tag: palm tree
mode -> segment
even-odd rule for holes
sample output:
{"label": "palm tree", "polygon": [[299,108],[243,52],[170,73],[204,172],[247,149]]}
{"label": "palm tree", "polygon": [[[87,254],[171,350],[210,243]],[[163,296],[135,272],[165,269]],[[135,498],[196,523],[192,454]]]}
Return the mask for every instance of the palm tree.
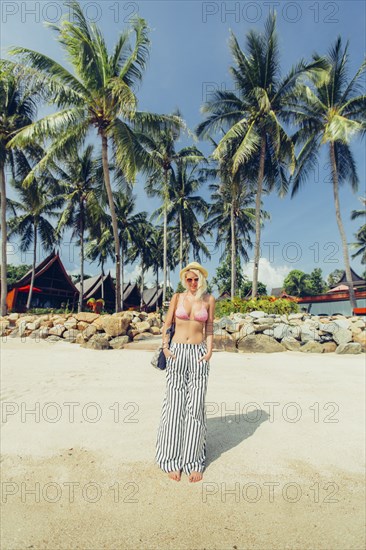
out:
{"label": "palm tree", "polygon": [[152,224],[148,221],[146,215],[144,223],[140,223],[135,234],[135,242],[130,247],[128,251],[128,261],[132,263],[139,259],[140,263],[141,274],[138,279],[138,283],[140,286],[140,293],[141,297],[140,304],[140,309],[143,310],[144,273],[154,265],[154,258],[152,248],[150,245],[150,241],[153,230]]}
{"label": "palm tree", "polygon": [[[27,311],[30,307],[33,291],[37,258],[37,252],[38,236],[41,240],[44,250],[50,251],[58,240],[58,236],[54,228],[45,216],[52,217],[56,217],[60,214],[54,210],[61,207],[63,203],[63,199],[62,195],[55,195],[51,185],[52,179],[48,174],[33,181],[27,188],[23,187],[22,174],[30,171],[31,167],[28,160],[23,153],[18,152],[17,156],[18,166],[22,166],[17,174],[21,178],[16,180],[11,180],[11,185],[18,194],[20,198],[20,202],[13,200],[8,200],[14,213],[14,217],[9,220],[9,235],[21,235],[20,250],[24,252],[28,251],[33,241],[33,257],[31,281],[26,307]],[[19,214],[20,210],[24,214]]]}
{"label": "palm tree", "polygon": [[76,149],[65,159],[63,168],[58,168],[58,174],[61,179],[60,183],[63,187],[64,194],[63,194],[66,205],[63,211],[60,215],[56,231],[59,235],[67,228],[72,228],[72,233],[71,238],[79,237],[80,247],[80,290],[78,308],[78,312],[82,311],[84,288],[84,251],[85,231],[89,228],[96,224],[99,226],[101,217],[105,214],[101,210],[98,200],[98,192],[97,183],[101,187],[102,183],[98,177],[102,176],[99,169],[99,164],[97,160],[93,158],[94,146],[88,145],[80,155]]}
{"label": "palm tree", "polygon": [[[163,250],[161,244],[163,237],[163,227],[159,226],[155,226],[152,230],[149,241],[150,252],[152,261],[152,265],[153,271],[156,276],[156,288],[158,293],[159,285],[159,269],[163,269]],[[157,299],[156,304],[156,312],[159,308]]]}
{"label": "palm tree", "polygon": [[127,189],[127,191],[115,193],[115,198],[116,212],[118,220],[119,235],[121,246],[121,280],[122,288],[121,309],[123,310],[124,271],[125,259],[130,246],[139,242],[139,238],[140,230],[146,223],[147,212],[134,213],[136,201],[136,196],[132,195],[131,191]]}
{"label": "palm tree", "polygon": [[228,144],[233,152],[232,159],[232,175],[235,176],[240,167],[248,162],[253,155],[258,155],[256,202],[256,233],[253,276],[252,299],[257,296],[261,220],[260,209],[263,184],[270,192],[275,187],[282,198],[288,190],[288,180],[285,169],[290,168],[290,174],[294,169],[295,157],[293,143],[287,134],[281,121],[300,76],[322,68],[321,60],[308,65],[302,60],[293,67],[286,76],[281,77],[278,41],[276,30],[276,14],[270,13],[265,24],[265,32],[262,34],[254,30],[248,31],[246,43],[248,55],[242,51],[234,34],[231,32],[230,47],[236,66],[229,68],[234,80],[237,93],[225,91],[216,91],[211,99],[203,106],[202,111],[208,114],[208,118],[198,126],[197,132],[200,137],[207,137],[225,128],[226,132],[213,153],[213,157],[218,160],[226,157]]}
{"label": "palm tree", "polygon": [[[162,201],[161,215],[163,215],[163,229],[164,233],[163,240],[163,303],[166,299],[167,275],[167,269],[168,263],[167,259],[168,223],[168,214],[171,208],[171,204],[169,192],[169,185],[173,168],[173,163],[179,159],[183,161],[183,157],[188,161],[192,161],[199,156],[201,160],[204,158],[200,152],[190,147],[185,148],[178,152],[175,149],[175,143],[180,136],[182,127],[171,127],[166,126],[156,137],[150,141],[149,146],[151,153],[151,157],[155,165],[155,169],[149,177],[145,187],[146,191],[149,196],[160,196]],[[182,120],[178,109],[172,116]]]}
{"label": "palm tree", "polygon": [[299,296],[299,297],[308,295],[309,293],[310,275],[303,272],[299,270],[292,270],[287,276],[284,281],[284,288],[286,292],[293,296]]}
{"label": "palm tree", "polygon": [[0,69],[0,184],[1,206],[1,229],[2,235],[1,254],[2,258],[1,263],[1,296],[0,307],[2,316],[6,315],[7,309],[6,303],[7,291],[7,230],[6,219],[7,197],[6,188],[5,167],[9,166],[12,170],[14,177],[15,157],[16,147],[9,147],[10,141],[16,134],[33,121],[36,115],[36,94],[30,86],[26,86],[24,79],[16,72],[11,72],[5,69],[3,63]]}
{"label": "palm tree", "polygon": [[[256,209],[250,205],[255,204],[256,194],[250,182],[253,176],[251,172],[256,165],[252,162],[242,166],[235,176],[232,175],[231,166],[229,160],[220,162],[218,168],[210,169],[207,173],[208,177],[221,179],[219,183],[210,184],[209,188],[213,192],[211,196],[212,202],[208,215],[208,221],[204,224],[203,229],[208,231],[217,230],[216,248],[223,244],[223,252],[220,257],[220,261],[224,261],[230,250],[231,262],[231,299],[233,300],[236,294],[236,280],[237,258],[242,256],[245,262],[249,261],[247,250],[253,247],[251,233],[255,231],[256,219]],[[260,210],[261,224],[264,220],[270,218],[268,212]]]}
{"label": "palm tree", "polygon": [[[356,219],[360,217],[365,217],[366,215],[366,209],[361,209],[363,210],[353,210],[351,214],[351,218],[352,220]],[[366,208],[366,197],[359,197],[360,200],[364,205]]]}
{"label": "palm tree", "polygon": [[98,261],[98,265],[101,266],[102,285],[101,288],[101,298],[104,299],[104,266],[108,259],[114,260],[114,253],[113,236],[110,228],[110,224],[108,225],[103,221],[97,222],[90,228],[89,233],[90,236],[85,249],[85,258],[91,261],[91,262]]}
{"label": "palm tree", "polygon": [[[365,60],[350,81],[348,81],[348,41],[342,49],[342,39],[338,37],[333,47],[331,47],[327,56],[327,69],[324,78],[311,77],[313,88],[308,86],[300,88],[297,95],[296,104],[292,105],[288,120],[296,122],[300,127],[294,136],[294,141],[302,146],[298,156],[298,164],[293,179],[292,197],[296,194],[316,161],[322,145],[327,143],[331,168],[333,191],[337,223],[341,238],[347,283],[349,287],[350,301],[352,308],[356,307],[356,303],[351,274],[346,235],[341,217],[339,198],[339,186],[348,180],[353,191],[357,191],[359,181],[356,168],[356,164],[350,146],[351,138],[356,135],[363,135],[365,131],[366,95],[359,95],[360,89],[360,79],[366,68]],[[315,62],[321,57],[317,54],[313,54]]]}
{"label": "palm tree", "polygon": [[[180,119],[137,111],[137,98],[132,89],[142,78],[147,61],[150,44],[146,22],[141,17],[133,19],[130,30],[121,33],[112,53],[108,54],[106,43],[99,28],[94,24],[90,25],[80,6],[75,0],[65,3],[70,9],[70,21],[64,20],[59,27],[54,24],[48,25],[55,30],[75,74],[46,55],[23,47],[13,48],[10,53],[18,56],[26,70],[48,94],[51,103],[57,105],[61,110],[45,117],[21,131],[10,144],[22,146],[38,139],[47,139],[52,141],[45,156],[36,168],[39,169],[58,158],[63,158],[73,150],[76,142],[82,143],[90,128],[95,128],[101,141],[104,178],[112,221],[116,266],[116,311],[121,311],[120,250],[117,220],[110,177],[109,155],[110,147],[116,162],[129,182],[134,182],[138,169],[148,170],[153,167],[151,159],[134,132],[134,125],[138,125],[140,132],[160,131],[161,125],[180,125]],[[131,31],[135,34],[134,46],[130,42]],[[25,183],[29,183],[34,176],[33,172]]]}
{"label": "palm tree", "polygon": [[[209,258],[211,257],[208,248],[203,242],[199,240],[199,236],[196,230],[199,223],[196,214],[207,215],[209,204],[199,195],[195,195],[206,179],[202,172],[198,171],[202,162],[207,162],[203,154],[194,147],[188,147],[179,152],[172,168],[169,189],[171,207],[167,219],[168,223],[173,222],[173,225],[179,233],[179,271],[183,266],[183,259],[187,260],[189,253],[189,245],[193,246],[194,254],[199,257],[200,250]],[[183,156],[182,152],[190,152],[189,156]],[[185,254],[182,252],[185,247]]]}

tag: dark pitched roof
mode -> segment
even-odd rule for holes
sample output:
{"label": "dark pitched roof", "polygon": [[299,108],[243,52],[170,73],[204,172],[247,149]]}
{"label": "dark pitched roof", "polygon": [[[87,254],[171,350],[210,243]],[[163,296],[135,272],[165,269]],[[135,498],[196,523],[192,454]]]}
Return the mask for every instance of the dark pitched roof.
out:
{"label": "dark pitched roof", "polygon": [[140,294],[139,290],[136,284],[136,283],[131,284],[133,283],[127,282],[129,283],[124,283],[123,288],[123,299],[125,302],[134,290],[137,290],[137,293]]}
{"label": "dark pitched roof", "polygon": [[154,288],[145,289],[143,292],[143,301],[146,306],[149,307],[156,305],[156,303],[162,295],[164,290],[160,287],[152,287]]}
{"label": "dark pitched roof", "polygon": [[[67,284],[73,292],[79,294],[79,291],[72,281],[71,277],[67,273],[60,258],[58,252],[57,254],[54,249],[41,263],[36,266],[35,273],[35,285],[37,279],[49,269],[52,265],[56,263],[59,269]],[[18,288],[31,283],[32,270],[29,270],[22,278],[12,285],[13,288]]]}
{"label": "dark pitched roof", "polygon": [[[355,273],[355,272],[351,267],[351,272],[352,282],[357,284],[355,285],[357,286],[361,284],[366,284],[366,283],[365,279],[364,279]],[[347,286],[346,272],[344,271],[342,276],[338,281],[338,282],[332,285],[331,284],[331,288],[338,286],[340,284],[346,284]]]}
{"label": "dark pitched roof", "polygon": [[[100,288],[102,284],[102,279],[105,285],[107,281],[111,285],[114,291],[114,283],[109,272],[108,274],[103,276],[103,280],[101,274],[84,280],[84,293],[83,298],[84,300],[88,299]],[[80,293],[81,283],[76,283],[75,287],[76,286]]]}

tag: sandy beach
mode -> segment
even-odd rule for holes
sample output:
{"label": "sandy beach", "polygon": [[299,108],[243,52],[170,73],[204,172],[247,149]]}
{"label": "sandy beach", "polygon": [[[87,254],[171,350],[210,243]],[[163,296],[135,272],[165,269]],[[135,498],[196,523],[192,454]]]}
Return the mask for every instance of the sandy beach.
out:
{"label": "sandy beach", "polygon": [[365,520],[364,456],[365,442],[365,355],[307,354],[299,352],[264,354],[234,354],[216,351],[211,360],[206,405],[208,427],[206,471],[202,482],[190,484],[184,473],[179,483],[170,480],[154,462],[156,436],[165,386],[165,373],[153,369],[150,364],[152,352],[134,349],[95,351],[66,343],[53,344],[42,341],[9,339],[1,345],[2,511],[1,544],[3,550],[44,549],[51,550],[82,549],[135,550],[139,549],[210,550],[283,550],[362,550],[365,546],[364,526]]}

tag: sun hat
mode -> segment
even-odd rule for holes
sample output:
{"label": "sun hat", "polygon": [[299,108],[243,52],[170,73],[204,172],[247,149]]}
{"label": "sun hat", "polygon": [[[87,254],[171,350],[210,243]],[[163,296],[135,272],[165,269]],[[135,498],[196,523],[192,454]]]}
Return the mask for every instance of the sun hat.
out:
{"label": "sun hat", "polygon": [[206,279],[208,275],[208,271],[202,266],[197,262],[191,262],[180,271],[180,279],[182,279],[183,275],[187,272],[193,269],[199,270]]}

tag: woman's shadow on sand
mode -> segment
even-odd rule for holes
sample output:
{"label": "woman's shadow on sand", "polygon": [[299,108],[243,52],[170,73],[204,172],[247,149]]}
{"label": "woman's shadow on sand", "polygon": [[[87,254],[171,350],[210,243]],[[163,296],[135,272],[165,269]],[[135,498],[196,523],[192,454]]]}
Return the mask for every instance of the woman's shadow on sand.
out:
{"label": "woman's shadow on sand", "polygon": [[215,461],[224,453],[240,444],[244,440],[252,436],[262,423],[267,421],[270,415],[265,411],[261,409],[256,409],[246,414],[240,414],[239,411],[235,414],[230,414],[222,413],[218,416],[210,417],[209,407],[207,407],[207,438],[206,467]]}

